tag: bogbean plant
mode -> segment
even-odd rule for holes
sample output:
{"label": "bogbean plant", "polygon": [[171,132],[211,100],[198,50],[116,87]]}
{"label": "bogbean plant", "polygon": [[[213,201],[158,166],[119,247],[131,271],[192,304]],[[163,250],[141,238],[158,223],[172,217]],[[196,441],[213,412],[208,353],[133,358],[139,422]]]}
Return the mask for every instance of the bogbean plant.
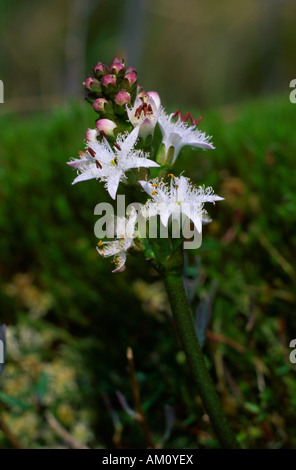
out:
{"label": "bogbean plant", "polygon": [[[123,59],[115,58],[109,67],[100,61],[93,69],[93,75],[85,79],[86,98],[98,115],[94,128],[87,130],[85,137],[85,150],[79,152],[79,157],[67,163],[78,171],[72,184],[94,178],[104,185],[111,198],[115,200],[119,194],[132,194],[134,204],[130,205],[125,216],[109,217],[106,223],[106,231],[98,242],[97,251],[103,257],[113,256],[114,274],[124,270],[127,254],[138,256],[152,264],[164,281],[178,332],[197,387],[221,446],[231,448],[238,446],[227,421],[211,378],[208,372],[195,330],[183,283],[184,248],[191,247],[189,238],[197,238],[194,248],[201,243],[202,224],[211,222],[203,204],[221,200],[210,187],[197,186],[185,175],[174,175],[173,166],[183,147],[190,146],[205,150],[214,149],[209,137],[197,128],[201,118],[196,119],[188,112],[183,115],[179,110],[168,116],[156,91],[145,92],[138,84],[137,69],[125,66]],[[160,130],[162,138],[160,144],[155,137],[156,125]]]}

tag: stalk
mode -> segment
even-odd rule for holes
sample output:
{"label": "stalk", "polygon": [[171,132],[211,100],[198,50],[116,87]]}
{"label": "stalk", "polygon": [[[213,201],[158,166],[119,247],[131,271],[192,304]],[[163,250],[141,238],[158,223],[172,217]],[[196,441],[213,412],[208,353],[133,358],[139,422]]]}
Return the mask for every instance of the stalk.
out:
{"label": "stalk", "polygon": [[213,382],[206,366],[203,354],[196,335],[191,312],[188,303],[183,281],[183,246],[176,250],[164,266],[162,274],[179,336],[195,382],[207,413],[211,421],[213,428],[222,447],[231,449],[239,448],[238,444],[228,422]]}

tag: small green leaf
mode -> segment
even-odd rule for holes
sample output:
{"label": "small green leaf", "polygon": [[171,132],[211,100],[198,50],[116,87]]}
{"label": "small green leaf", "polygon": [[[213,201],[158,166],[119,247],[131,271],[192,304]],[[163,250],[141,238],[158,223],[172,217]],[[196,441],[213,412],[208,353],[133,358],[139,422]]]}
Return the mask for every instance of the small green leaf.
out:
{"label": "small green leaf", "polygon": [[28,409],[32,409],[32,405],[31,405],[20,400],[16,398],[10,396],[1,391],[0,392],[0,400],[1,402],[6,404],[7,405],[14,407],[14,406],[20,408],[24,410]]}

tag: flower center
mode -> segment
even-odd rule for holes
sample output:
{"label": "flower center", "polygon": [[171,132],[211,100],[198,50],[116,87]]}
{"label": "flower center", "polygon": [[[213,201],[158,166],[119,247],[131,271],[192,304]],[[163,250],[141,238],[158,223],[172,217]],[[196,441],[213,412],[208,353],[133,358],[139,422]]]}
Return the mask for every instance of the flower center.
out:
{"label": "flower center", "polygon": [[153,110],[151,104],[144,102],[137,108],[134,115],[135,119],[137,119],[139,120],[144,117],[151,117],[149,116],[153,115]]}

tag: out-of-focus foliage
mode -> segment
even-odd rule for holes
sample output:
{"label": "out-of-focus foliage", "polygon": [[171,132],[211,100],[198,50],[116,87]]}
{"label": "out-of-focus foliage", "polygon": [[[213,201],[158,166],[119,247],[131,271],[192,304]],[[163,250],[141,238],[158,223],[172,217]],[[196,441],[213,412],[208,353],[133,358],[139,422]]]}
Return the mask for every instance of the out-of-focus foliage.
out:
{"label": "out-of-focus foliage", "polygon": [[[49,410],[75,439],[92,447],[146,447],[137,422],[119,405],[116,390],[124,394],[130,407],[134,407],[125,353],[128,346],[133,348],[138,379],[147,420],[155,441],[168,448],[213,447],[217,446],[176,338],[165,293],[157,275],[149,266],[129,256],[125,273],[112,275],[109,261],[100,258],[95,249],[93,209],[98,202],[109,199],[107,193],[97,181],[71,186],[74,173],[65,163],[81,149],[85,129],[93,123],[93,113],[87,106],[74,103],[65,108],[33,116],[4,116],[0,118],[1,139],[0,144],[0,229],[1,323],[7,323],[7,360],[0,379],[0,416],[23,446],[34,448],[68,446],[51,427],[46,414]],[[294,163],[296,151],[295,109],[285,96],[206,113],[199,127],[211,135],[217,150],[205,152],[186,149],[178,159],[176,173],[184,169],[199,184],[213,185],[215,192],[225,197],[225,202],[208,209],[214,221],[204,229],[203,244],[197,252],[187,254],[186,283],[191,300],[199,336],[204,338],[206,356],[226,411],[242,445],[246,447],[272,448],[296,446],[295,421],[295,367],[289,361],[289,342],[296,336],[295,305],[295,213],[296,209]],[[11,446],[6,434],[0,430],[0,448]]]}

